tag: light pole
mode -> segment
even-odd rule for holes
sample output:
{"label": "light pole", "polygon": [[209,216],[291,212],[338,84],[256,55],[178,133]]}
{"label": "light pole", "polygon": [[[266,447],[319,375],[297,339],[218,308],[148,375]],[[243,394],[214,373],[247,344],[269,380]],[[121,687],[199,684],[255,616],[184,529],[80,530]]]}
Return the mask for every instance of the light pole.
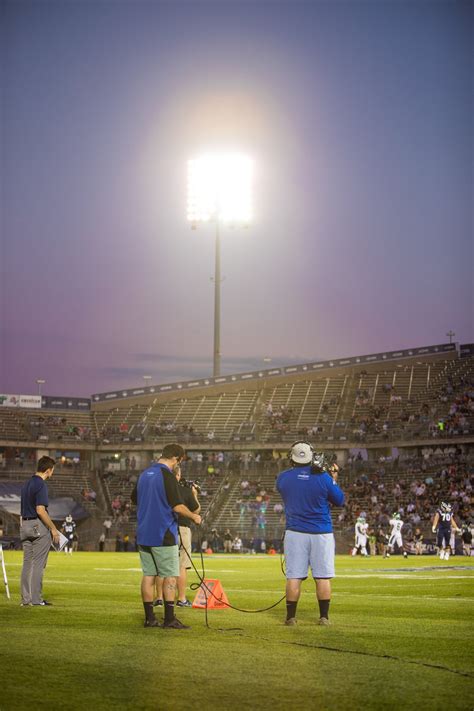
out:
{"label": "light pole", "polygon": [[221,366],[220,331],[221,309],[220,297],[221,283],[221,267],[220,240],[221,226],[248,225],[251,219],[251,192],[253,165],[248,157],[237,154],[205,155],[188,161],[188,197],[187,218],[194,230],[199,223],[215,222],[215,263],[214,286],[214,328],[213,377],[219,377]]}
{"label": "light pole", "polygon": [[214,287],[214,339],[213,362],[213,376],[216,377],[220,375],[221,356],[220,345],[220,314],[221,310],[220,305],[221,277],[220,239],[219,220],[215,221],[215,264]]}
{"label": "light pole", "polygon": [[142,375],[143,379],[145,382],[145,387],[147,387],[148,386],[150,381],[152,378],[152,376],[150,375]]}
{"label": "light pole", "polygon": [[446,336],[448,336],[450,340],[449,339],[450,345],[452,342],[452,338],[457,334],[451,330],[449,330],[446,334]]}
{"label": "light pole", "polygon": [[35,379],[38,386],[38,395],[41,396],[41,386],[45,384],[46,382],[46,380],[41,378]]}

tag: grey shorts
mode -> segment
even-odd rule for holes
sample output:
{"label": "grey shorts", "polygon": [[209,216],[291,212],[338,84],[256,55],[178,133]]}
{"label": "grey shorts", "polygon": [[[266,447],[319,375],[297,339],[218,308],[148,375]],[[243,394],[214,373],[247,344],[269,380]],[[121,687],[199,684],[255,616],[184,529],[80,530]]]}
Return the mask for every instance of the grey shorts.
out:
{"label": "grey shorts", "polygon": [[333,578],[335,574],[334,566],[335,548],[335,541],[333,533],[317,534],[310,534],[287,530],[285,534],[284,545],[286,572],[287,579],[306,579],[308,575],[308,570],[311,566],[312,578]]}

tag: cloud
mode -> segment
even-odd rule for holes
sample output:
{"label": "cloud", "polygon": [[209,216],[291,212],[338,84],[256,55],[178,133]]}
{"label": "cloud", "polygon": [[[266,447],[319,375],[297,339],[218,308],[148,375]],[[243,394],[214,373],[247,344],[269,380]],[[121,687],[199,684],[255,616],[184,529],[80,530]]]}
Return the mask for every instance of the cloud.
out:
{"label": "cloud", "polygon": [[[105,382],[112,382],[117,383],[117,387],[130,387],[143,385],[143,375],[152,375],[151,384],[184,381],[211,376],[213,364],[210,358],[181,355],[146,353],[140,353],[130,356],[130,364],[106,366],[97,369]],[[291,357],[274,359],[270,362],[264,362],[263,358],[254,356],[242,357],[222,357],[221,366],[221,374],[230,374],[265,369],[303,362],[299,358]]]}

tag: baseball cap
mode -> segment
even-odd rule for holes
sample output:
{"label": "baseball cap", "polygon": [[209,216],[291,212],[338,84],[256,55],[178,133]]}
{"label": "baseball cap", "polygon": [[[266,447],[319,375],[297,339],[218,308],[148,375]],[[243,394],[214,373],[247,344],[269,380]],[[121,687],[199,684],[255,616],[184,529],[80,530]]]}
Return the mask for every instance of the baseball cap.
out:
{"label": "baseball cap", "polygon": [[307,464],[311,463],[313,456],[313,448],[309,443],[305,442],[297,442],[292,445],[290,452],[290,459],[294,462],[300,464]]}

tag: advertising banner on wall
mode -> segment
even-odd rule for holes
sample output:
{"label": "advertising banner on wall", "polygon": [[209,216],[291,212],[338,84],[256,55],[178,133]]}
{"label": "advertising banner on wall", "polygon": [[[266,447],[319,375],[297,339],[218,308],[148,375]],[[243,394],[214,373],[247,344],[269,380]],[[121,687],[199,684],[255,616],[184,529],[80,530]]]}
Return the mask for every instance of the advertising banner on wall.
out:
{"label": "advertising banner on wall", "polygon": [[20,395],[6,394],[0,393],[0,406],[9,407],[19,407]]}
{"label": "advertising banner on wall", "polygon": [[5,394],[0,393],[0,406],[12,408],[17,407],[29,409],[40,409],[79,410],[86,411],[90,410],[91,404],[91,400],[87,398],[54,397],[35,395]]}
{"label": "advertising banner on wall", "polygon": [[28,395],[6,394],[0,393],[0,406],[9,407],[33,408],[34,409],[41,408],[42,404],[42,398],[38,395]]}
{"label": "advertising banner on wall", "polygon": [[66,410],[90,410],[91,403],[90,399],[82,398],[60,397],[42,396],[42,407],[47,409]]}
{"label": "advertising banner on wall", "polygon": [[41,396],[37,395],[20,395],[20,402],[19,407],[24,408],[32,408],[36,409],[42,407],[42,400]]}

